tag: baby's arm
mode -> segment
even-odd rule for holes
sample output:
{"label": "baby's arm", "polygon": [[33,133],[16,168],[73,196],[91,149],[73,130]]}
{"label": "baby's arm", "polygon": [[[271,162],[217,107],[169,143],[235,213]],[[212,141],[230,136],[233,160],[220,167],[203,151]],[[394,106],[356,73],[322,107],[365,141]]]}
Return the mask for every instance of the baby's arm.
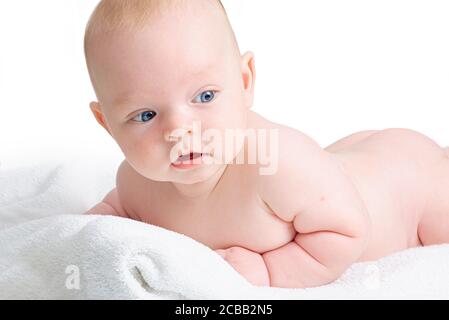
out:
{"label": "baby's arm", "polygon": [[359,259],[366,247],[370,229],[370,219],[361,197],[337,160],[310,138],[291,128],[281,128],[279,132],[279,169],[274,175],[261,175],[258,182],[260,196],[281,220],[293,223],[297,233],[294,241],[262,255],[270,274],[270,285],[276,287],[312,287],[326,284],[336,279],[353,263]]}
{"label": "baby's arm", "polygon": [[109,192],[102,201],[87,211],[85,214],[104,215],[110,215],[124,217],[128,217],[125,211],[122,207],[118,196],[117,189],[115,188]]}
{"label": "baby's arm", "polygon": [[254,285],[259,286],[270,286],[268,271],[265,263],[261,254],[247,249],[243,247],[234,246],[226,249],[222,249],[214,250],[224,259],[241,275],[248,281]]}

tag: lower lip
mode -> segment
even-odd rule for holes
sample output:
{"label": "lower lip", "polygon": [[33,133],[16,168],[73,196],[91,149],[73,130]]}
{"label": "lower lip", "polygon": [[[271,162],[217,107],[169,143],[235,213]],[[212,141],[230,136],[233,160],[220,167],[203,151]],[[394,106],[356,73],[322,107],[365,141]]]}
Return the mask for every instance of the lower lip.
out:
{"label": "lower lip", "polygon": [[195,168],[201,166],[203,163],[202,159],[208,155],[202,155],[202,156],[191,160],[180,162],[182,163],[173,163],[170,165],[177,169],[179,169],[186,170]]}

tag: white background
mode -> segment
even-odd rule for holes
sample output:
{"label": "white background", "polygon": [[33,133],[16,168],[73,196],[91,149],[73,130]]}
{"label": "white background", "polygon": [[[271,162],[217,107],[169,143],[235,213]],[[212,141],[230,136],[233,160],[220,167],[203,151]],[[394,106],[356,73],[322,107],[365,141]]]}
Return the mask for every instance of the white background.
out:
{"label": "white background", "polygon": [[[324,147],[339,139],[356,131],[397,127],[410,128],[424,133],[442,145],[449,145],[449,1],[378,0],[374,1],[223,0],[243,53],[248,50],[254,51],[256,58],[257,78],[254,110],[272,120],[295,128],[309,135]],[[87,105],[96,98],[90,84],[83,56],[83,35],[86,22],[98,0],[26,0],[18,1],[0,0],[0,163],[4,166],[15,166],[77,154],[86,158],[101,154],[122,157],[119,148],[106,132],[97,124]]]}

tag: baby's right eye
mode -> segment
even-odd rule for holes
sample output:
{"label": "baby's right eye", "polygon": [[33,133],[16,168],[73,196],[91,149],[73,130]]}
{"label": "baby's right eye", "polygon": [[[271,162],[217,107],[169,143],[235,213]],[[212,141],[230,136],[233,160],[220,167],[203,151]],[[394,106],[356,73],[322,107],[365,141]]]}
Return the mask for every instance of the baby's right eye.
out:
{"label": "baby's right eye", "polygon": [[142,122],[148,122],[153,119],[156,115],[157,114],[153,111],[146,111],[142,112],[132,119],[133,121]]}

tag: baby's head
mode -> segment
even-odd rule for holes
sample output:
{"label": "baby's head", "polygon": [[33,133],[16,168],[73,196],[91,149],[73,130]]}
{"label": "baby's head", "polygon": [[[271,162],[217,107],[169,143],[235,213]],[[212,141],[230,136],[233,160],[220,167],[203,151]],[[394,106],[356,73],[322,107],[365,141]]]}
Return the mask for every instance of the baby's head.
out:
{"label": "baby's head", "polygon": [[[89,73],[98,101],[89,104],[96,119],[116,141],[131,166],[143,176],[152,180],[185,183],[193,183],[205,180],[223,167],[227,162],[202,165],[192,170],[181,171],[171,166],[170,152],[182,134],[190,135],[194,121],[201,121],[201,131],[216,129],[224,134],[225,129],[247,129],[247,114],[253,103],[255,72],[252,52],[241,55],[233,32],[224,9],[219,0],[102,0],[89,20],[85,37],[85,53]],[[241,151],[236,148],[235,155]]]}

